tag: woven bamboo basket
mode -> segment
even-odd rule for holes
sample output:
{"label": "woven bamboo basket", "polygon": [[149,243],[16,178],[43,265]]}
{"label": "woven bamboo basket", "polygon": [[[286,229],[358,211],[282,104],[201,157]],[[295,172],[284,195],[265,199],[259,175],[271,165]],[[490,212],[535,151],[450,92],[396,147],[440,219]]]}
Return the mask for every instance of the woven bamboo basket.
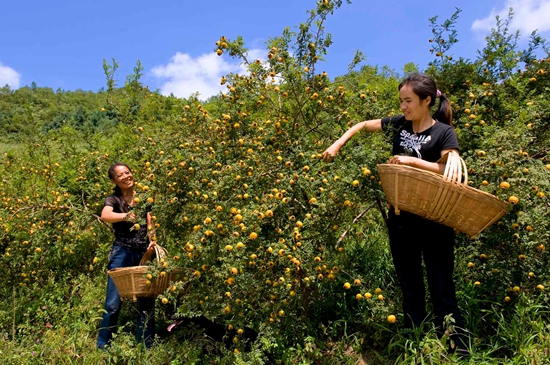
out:
{"label": "woven bamboo basket", "polygon": [[160,294],[165,292],[171,282],[179,280],[181,276],[181,271],[177,269],[173,269],[167,272],[165,276],[160,276],[152,280],[148,285],[146,276],[147,268],[146,264],[154,258],[158,261],[167,256],[167,251],[162,247],[155,245],[144,254],[140,262],[139,266],[134,266],[114,269],[108,271],[109,276],[111,277],[122,299],[131,298],[136,302],[138,297],[156,297]]}
{"label": "woven bamboo basket", "polygon": [[456,152],[452,151],[444,156],[439,162],[447,164],[443,175],[409,166],[396,164],[379,164],[378,169],[382,186],[389,204],[395,209],[395,213],[399,214],[400,210],[404,210],[451,227],[472,237],[479,235],[483,230],[502,217],[507,211],[507,205],[490,194],[468,186],[468,176],[466,166],[462,159]]}

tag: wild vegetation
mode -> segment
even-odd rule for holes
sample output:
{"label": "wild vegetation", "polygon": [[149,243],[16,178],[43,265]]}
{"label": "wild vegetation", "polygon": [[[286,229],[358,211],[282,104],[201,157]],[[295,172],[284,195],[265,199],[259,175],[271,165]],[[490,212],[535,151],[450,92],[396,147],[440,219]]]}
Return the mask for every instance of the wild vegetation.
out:
{"label": "wild vegetation", "polygon": [[[7,364],[265,364],[276,363],[303,364],[454,364],[548,364],[550,345],[549,281],[550,181],[550,63],[545,40],[533,32],[527,51],[517,50],[518,34],[509,32],[509,19],[500,19],[476,60],[448,57],[458,36],[454,30],[460,10],[440,25],[437,16],[431,19],[433,38],[426,42],[435,59],[425,69],[452,100],[455,126],[469,173],[469,184],[509,203],[509,213],[474,239],[457,234],[456,271],[457,292],[471,338],[472,357],[461,360],[449,351],[449,339],[436,333],[431,323],[412,335],[403,332],[400,292],[389,253],[385,223],[386,207],[376,168],[390,157],[390,141],[383,134],[363,135],[349,142],[332,165],[321,160],[321,153],[354,122],[400,113],[396,87],[404,74],[419,69],[410,63],[402,72],[361,65],[362,55],[358,51],[346,74],[331,78],[323,70],[323,60],[332,42],[323,24],[342,5],[342,0],[320,1],[296,31],[287,29],[266,43],[267,62],[248,59],[244,40],[220,37],[212,51],[223,57],[235,57],[247,65],[248,73],[224,75],[220,81],[228,90],[205,101],[165,96],[141,84],[142,64],[118,86],[116,61],[104,62],[107,88],[97,93],[30,87],[0,89],[1,156],[0,261],[0,359]],[[119,332],[108,352],[94,349],[105,292],[107,258],[112,239],[110,228],[97,217],[112,186],[105,173],[114,161],[123,161],[133,167],[141,202],[153,201],[158,243],[171,253],[164,265],[150,264],[152,280],[170,269],[182,269],[184,276],[157,299],[158,335],[154,349],[146,351],[134,343],[132,332],[135,305],[126,302]],[[175,319],[187,320],[174,334],[164,329]]]}

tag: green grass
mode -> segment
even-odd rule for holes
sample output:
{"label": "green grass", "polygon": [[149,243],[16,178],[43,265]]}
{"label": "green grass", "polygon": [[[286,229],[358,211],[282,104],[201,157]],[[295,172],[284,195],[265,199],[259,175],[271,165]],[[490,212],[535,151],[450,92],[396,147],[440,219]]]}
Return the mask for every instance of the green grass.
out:
{"label": "green grass", "polygon": [[514,306],[505,310],[496,305],[484,311],[484,326],[490,327],[482,337],[472,335],[471,358],[463,359],[449,352],[449,340],[445,337],[439,338],[434,329],[427,325],[424,330],[406,334],[398,326],[382,323],[357,321],[353,318],[344,318],[330,323],[315,336],[308,336],[288,348],[280,348],[278,344],[270,340],[270,333],[259,337],[248,352],[234,353],[223,344],[207,338],[201,329],[190,326],[184,327],[174,334],[167,335],[164,329],[169,322],[161,309],[157,314],[159,336],[153,349],[147,350],[136,344],[133,334],[133,303],[125,303],[120,322],[121,328],[108,351],[96,351],[95,344],[104,293],[104,277],[100,275],[92,279],[84,275],[71,282],[57,283],[51,282],[41,289],[37,287],[23,291],[18,289],[15,299],[16,317],[15,338],[11,337],[13,296],[3,294],[1,303],[0,350],[0,361],[5,364],[188,364],[423,364],[526,364],[549,364],[550,328],[548,324],[548,305],[540,299],[524,295],[520,296]]}

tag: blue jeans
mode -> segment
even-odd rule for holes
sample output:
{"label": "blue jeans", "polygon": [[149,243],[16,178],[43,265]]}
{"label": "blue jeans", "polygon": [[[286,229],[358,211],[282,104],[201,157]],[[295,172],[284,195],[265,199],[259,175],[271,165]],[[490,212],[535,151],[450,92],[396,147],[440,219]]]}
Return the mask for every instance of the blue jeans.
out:
{"label": "blue jeans", "polygon": [[454,319],[457,332],[451,336],[459,348],[466,348],[468,340],[464,330],[464,320],[458,307],[453,279],[454,263],[454,229],[425,219],[404,211],[398,216],[391,210],[389,216],[388,226],[389,230],[390,247],[395,268],[403,294],[403,305],[406,328],[419,327],[427,317],[424,278],[422,266],[422,260],[425,266],[428,286],[434,311],[436,328],[440,331],[444,331],[444,324],[445,316],[451,314]]}
{"label": "blue jeans", "polygon": [[[107,293],[104,308],[104,313],[100,324],[100,328],[96,346],[101,349],[108,345],[112,338],[112,334],[117,331],[118,323],[118,319],[122,302],[113,280],[109,276],[107,286]],[[138,307],[139,315],[137,323],[136,338],[138,343],[145,342],[146,347],[151,347],[154,339],[155,322],[154,315],[155,298],[138,298]],[[125,267],[138,265],[144,253],[132,251],[119,246],[113,246],[109,256],[108,270]]]}

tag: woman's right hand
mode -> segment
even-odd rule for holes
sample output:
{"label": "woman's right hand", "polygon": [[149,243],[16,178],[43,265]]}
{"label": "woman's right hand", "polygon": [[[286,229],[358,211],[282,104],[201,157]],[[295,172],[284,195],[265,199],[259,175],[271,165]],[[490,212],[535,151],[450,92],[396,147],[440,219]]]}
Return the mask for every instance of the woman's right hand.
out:
{"label": "woman's right hand", "polygon": [[341,147],[341,146],[338,141],[337,141],[325,150],[322,156],[323,159],[328,162],[333,162],[334,158],[338,153]]}
{"label": "woman's right hand", "polygon": [[123,221],[132,221],[136,219],[136,215],[134,213],[130,212],[129,213],[125,213],[127,214],[123,217]]}

